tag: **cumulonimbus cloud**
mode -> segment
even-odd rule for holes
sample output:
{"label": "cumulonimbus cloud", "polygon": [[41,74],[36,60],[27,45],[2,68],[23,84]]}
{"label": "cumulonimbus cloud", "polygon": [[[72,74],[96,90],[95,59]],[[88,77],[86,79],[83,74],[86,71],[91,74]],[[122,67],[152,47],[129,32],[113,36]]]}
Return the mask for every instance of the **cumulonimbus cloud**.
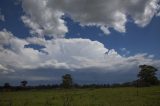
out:
{"label": "cumulonimbus cloud", "polygon": [[[13,72],[19,70],[32,70],[42,68],[61,69],[65,69],[73,71],[87,69],[87,68],[92,69],[98,69],[103,71],[104,72],[112,71],[125,70],[129,70],[141,64],[148,64],[158,66],[159,63],[160,65],[160,60],[155,60],[154,57],[146,54],[137,54],[133,56],[122,56],[113,49],[110,50],[106,48],[103,44],[97,41],[92,41],[88,39],[75,38],[73,39],[64,39],[66,38],[58,39],[46,40],[42,38],[41,38],[36,42],[34,37],[29,38],[25,39],[21,39],[16,37],[10,32],[4,29],[4,30],[0,31],[0,72],[2,73],[6,73]],[[28,47],[25,46],[31,44],[40,44],[44,46],[44,48],[39,49],[41,50],[36,50],[32,48]]]}
{"label": "cumulonimbus cloud", "polygon": [[146,26],[157,13],[158,12],[160,8],[159,3],[158,5],[159,0],[22,0],[22,7],[25,13],[26,13],[22,18],[23,22],[29,27],[31,28],[31,33],[34,34],[43,35],[47,35],[55,37],[64,37],[64,34],[69,31],[68,30],[63,19],[61,18],[64,14],[68,14],[72,19],[79,22],[83,26],[85,25],[98,26],[105,32],[103,33],[109,34],[110,32],[108,28],[112,28],[120,32],[126,32],[126,24],[130,19],[131,18],[135,24],[136,24],[142,27]]}

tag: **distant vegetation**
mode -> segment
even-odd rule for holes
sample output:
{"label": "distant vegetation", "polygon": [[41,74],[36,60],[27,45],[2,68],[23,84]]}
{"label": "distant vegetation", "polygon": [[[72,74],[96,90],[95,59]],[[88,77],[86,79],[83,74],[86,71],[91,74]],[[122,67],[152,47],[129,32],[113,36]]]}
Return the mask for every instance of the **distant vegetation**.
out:
{"label": "distant vegetation", "polygon": [[72,76],[69,74],[64,74],[66,75],[62,76],[62,82],[61,86],[64,88],[71,88],[73,85]]}
{"label": "distant vegetation", "polygon": [[24,80],[25,81],[21,81],[21,85],[22,87],[26,87],[26,86],[28,82]]}
{"label": "distant vegetation", "polygon": [[11,84],[9,83],[4,83],[4,86],[2,86],[1,85],[0,90],[8,91],[9,90],[19,90],[36,89],[46,89],[59,88],[63,88],[67,89],[72,88],[102,88],[119,87],[132,87],[130,86],[139,87],[145,87],[149,86],[158,85],[160,84],[160,82],[156,76],[156,72],[158,71],[155,67],[148,65],[140,65],[139,68],[140,70],[138,74],[137,75],[138,79],[134,81],[121,83],[107,84],[96,84],[80,85],[74,82],[71,75],[70,74],[66,74],[62,76],[62,82],[61,84],[51,85],[47,85],[31,86],[27,86],[28,82],[25,80],[24,80],[20,82],[20,86],[11,86]]}

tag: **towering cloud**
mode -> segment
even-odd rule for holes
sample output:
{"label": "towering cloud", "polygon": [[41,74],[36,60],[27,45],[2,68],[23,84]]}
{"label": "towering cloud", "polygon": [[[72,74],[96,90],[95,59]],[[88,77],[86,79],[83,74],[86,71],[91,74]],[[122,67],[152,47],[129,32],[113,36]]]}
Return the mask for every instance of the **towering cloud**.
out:
{"label": "towering cloud", "polygon": [[[11,72],[23,69],[24,70],[34,70],[40,68],[62,69],[65,69],[73,71],[86,69],[91,69],[95,70],[96,69],[101,70],[104,72],[112,71],[125,70],[129,70],[133,68],[138,66],[140,64],[152,64],[156,65],[160,64],[160,60],[154,60],[152,56],[145,54],[138,54],[134,56],[130,56],[128,57],[122,56],[115,51],[114,49],[110,50],[106,48],[105,48],[103,44],[97,41],[92,41],[88,39],[79,39],[81,38],[73,39],[58,39],[46,40],[42,38],[39,38],[36,42],[34,37],[26,39],[20,39],[16,37],[10,32],[4,29],[4,30],[0,31],[0,69],[2,73],[4,73]],[[41,50],[36,50],[32,48],[27,47],[25,46],[30,44],[40,44],[44,46],[44,48],[39,49]]]}
{"label": "towering cloud", "polygon": [[[141,64],[147,64],[157,66],[160,64],[160,60],[155,59],[153,55],[149,55],[146,53],[141,53],[131,56],[129,51],[124,48],[120,51],[125,52],[126,55],[122,55],[118,53],[114,48],[110,50],[101,43],[97,41],[93,41],[89,39],[76,38],[68,39],[65,38],[65,35],[68,31],[67,25],[65,24],[64,17],[71,17],[74,21],[79,22],[81,26],[96,26],[100,28],[105,34],[110,34],[110,28],[122,33],[126,32],[126,23],[130,21],[136,24],[141,27],[145,27],[152,19],[155,15],[159,16],[160,7],[158,3],[160,0],[21,0],[22,6],[24,13],[21,17],[22,20],[27,27],[30,28],[30,33],[34,36],[30,37],[26,37],[23,39],[17,37],[9,31],[5,29],[0,31],[0,77],[11,75],[7,78],[17,78],[16,74],[9,74],[12,73],[19,73],[20,76],[23,72],[28,73],[35,74],[35,69],[36,72],[49,69],[50,70],[56,70],[55,74],[61,71],[72,72],[78,75],[82,72],[90,73],[90,71],[97,73],[103,73],[112,72],[116,73],[121,72],[126,72],[131,73],[130,70],[133,70]],[[50,75],[48,73],[46,78],[42,76],[32,76],[32,79],[45,79]],[[46,40],[44,36],[48,36],[53,39]],[[0,20],[3,20],[3,15],[0,14]],[[35,45],[36,49],[32,47]],[[81,79],[83,76],[81,73]]]}
{"label": "towering cloud", "polygon": [[126,32],[126,23],[131,19],[132,19],[134,23],[142,27],[146,26],[157,12],[159,10],[159,6],[158,4],[159,0],[22,0],[22,6],[26,14],[26,15],[22,17],[23,22],[29,27],[32,28],[31,33],[42,35],[48,35],[56,37],[63,37],[64,34],[68,31],[64,21],[64,20],[60,18],[65,14],[69,15],[70,17],[76,21],[80,22],[81,25],[89,25],[94,26],[92,25],[99,26],[105,33],[109,34],[110,33],[108,28],[113,28],[117,31],[122,32]]}

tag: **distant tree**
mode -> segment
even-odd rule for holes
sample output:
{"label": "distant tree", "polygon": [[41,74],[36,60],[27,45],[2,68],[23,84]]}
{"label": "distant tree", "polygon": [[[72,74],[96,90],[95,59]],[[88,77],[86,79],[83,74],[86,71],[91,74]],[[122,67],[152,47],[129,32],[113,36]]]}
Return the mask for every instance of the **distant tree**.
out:
{"label": "distant tree", "polygon": [[70,74],[66,74],[62,76],[62,87],[65,88],[71,88],[73,84],[71,75]]}
{"label": "distant tree", "polygon": [[4,83],[4,88],[10,88],[11,87],[9,83]]}
{"label": "distant tree", "polygon": [[139,68],[140,68],[140,72],[138,74],[139,80],[141,85],[142,84],[147,85],[147,86],[152,85],[157,85],[159,82],[157,77],[156,76],[156,71],[158,71],[155,67],[148,65],[140,65]]}
{"label": "distant tree", "polygon": [[21,85],[22,87],[26,87],[26,86],[28,82],[26,80],[22,80],[24,81],[21,81]]}

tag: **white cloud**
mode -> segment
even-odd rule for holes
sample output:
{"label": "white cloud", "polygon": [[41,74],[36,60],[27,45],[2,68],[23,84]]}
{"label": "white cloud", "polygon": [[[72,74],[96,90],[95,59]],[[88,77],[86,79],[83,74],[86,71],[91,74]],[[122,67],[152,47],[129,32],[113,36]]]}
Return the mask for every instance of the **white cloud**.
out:
{"label": "white cloud", "polygon": [[110,34],[110,32],[108,28],[109,27],[101,26],[100,28],[106,35]]}
{"label": "white cloud", "polygon": [[126,24],[128,20],[128,16],[132,18],[135,24],[136,24],[142,27],[146,26],[150,22],[154,15],[156,15],[158,10],[160,9],[158,4],[159,0],[91,0],[39,0],[22,0],[22,5],[24,12],[25,10],[26,15],[22,17],[23,22],[29,27],[31,28],[31,33],[33,34],[44,35],[48,35],[56,37],[64,37],[64,34],[68,31],[64,21],[64,20],[60,18],[65,14],[69,14],[74,21],[79,21],[82,26],[87,25],[93,25],[98,26],[105,32],[103,33],[109,34],[109,32],[108,28],[112,28],[120,32],[126,32]]}
{"label": "white cloud", "polygon": [[29,43],[34,44],[45,46],[46,40],[44,38],[38,37],[29,37],[26,39]]}
{"label": "white cloud", "polygon": [[12,33],[5,30],[5,29],[1,31],[0,32],[0,44],[1,50],[0,55],[1,61],[0,59],[0,64],[4,64],[6,67],[10,67],[10,69],[17,67],[25,67],[25,65],[32,64],[34,62],[35,64],[38,59],[37,56],[38,58],[38,51],[36,51],[30,48],[24,48],[24,44],[25,45],[29,44],[26,40],[20,39],[16,37],[14,37]]}
{"label": "white cloud", "polygon": [[0,43],[1,45],[9,43],[10,39],[14,37],[13,36],[12,33],[8,32],[6,29],[2,29],[4,30],[0,31],[0,36],[1,34],[0,39]]}
{"label": "white cloud", "polygon": [[[46,40],[42,38],[36,40],[36,38],[35,37],[26,39],[20,39],[16,37],[14,37],[12,33],[4,29],[4,30],[0,31],[0,45],[1,49],[0,56],[0,69],[2,73],[6,72],[21,70],[32,70],[42,68],[63,69],[71,70],[84,69],[90,68],[93,69],[99,69],[103,71],[103,72],[114,71],[125,70],[123,71],[129,70],[136,67],[141,64],[147,64],[154,65],[158,66],[160,64],[160,60],[155,60],[152,55],[142,54],[138,54],[134,56],[124,57],[122,56],[113,49],[109,50],[110,49],[105,48],[103,44],[97,41],[92,41],[88,39],[79,39],[81,38],[73,39],[58,39]],[[45,52],[47,53],[45,53],[35,50],[31,48],[25,48],[24,46],[29,44],[31,43],[44,44],[45,48],[40,49]]]}
{"label": "white cloud", "polygon": [[125,56],[131,53],[130,52],[130,51],[125,48],[122,48],[120,49],[121,51],[124,55]]}
{"label": "white cloud", "polygon": [[27,26],[30,28],[31,28],[31,34],[42,36],[45,35],[57,37],[63,37],[64,35],[68,30],[66,26],[65,25],[64,20],[61,19],[61,16],[65,13],[63,13],[59,11],[54,11],[47,7],[47,0],[22,0],[22,7],[26,14],[27,15],[22,16],[22,20],[25,24]]}

